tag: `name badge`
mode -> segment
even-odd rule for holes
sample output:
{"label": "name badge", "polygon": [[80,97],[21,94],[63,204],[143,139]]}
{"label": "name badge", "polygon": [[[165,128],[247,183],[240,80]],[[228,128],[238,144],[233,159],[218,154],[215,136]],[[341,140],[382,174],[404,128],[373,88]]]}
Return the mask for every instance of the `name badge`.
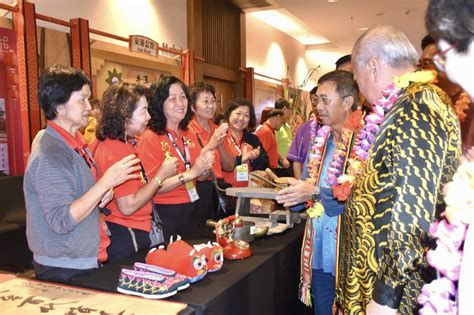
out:
{"label": "name badge", "polygon": [[187,192],[190,198],[191,202],[197,201],[199,199],[199,195],[198,194],[195,186],[194,185],[193,181],[190,181],[185,184],[185,185]]}
{"label": "name badge", "polygon": [[242,164],[235,167],[235,175],[236,181],[242,182],[244,181],[248,181],[249,179],[249,174],[248,165],[246,164]]}

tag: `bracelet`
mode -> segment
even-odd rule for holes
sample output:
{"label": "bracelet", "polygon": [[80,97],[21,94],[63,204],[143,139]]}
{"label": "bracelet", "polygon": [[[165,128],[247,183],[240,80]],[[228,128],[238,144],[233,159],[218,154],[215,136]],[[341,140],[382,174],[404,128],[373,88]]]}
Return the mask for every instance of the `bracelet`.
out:
{"label": "bracelet", "polygon": [[154,179],[157,183],[158,185],[158,189],[162,187],[163,185],[163,183],[161,179],[160,179],[156,176],[155,175]]}
{"label": "bracelet", "polygon": [[178,176],[178,178],[183,185],[185,184],[185,182],[184,178],[183,173],[179,173]]}

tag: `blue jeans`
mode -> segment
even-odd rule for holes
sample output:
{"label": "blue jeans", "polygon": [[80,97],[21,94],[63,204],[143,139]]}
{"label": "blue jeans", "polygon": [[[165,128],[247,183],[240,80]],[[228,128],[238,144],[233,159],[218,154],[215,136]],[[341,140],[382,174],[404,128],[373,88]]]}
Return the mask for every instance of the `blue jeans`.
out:
{"label": "blue jeans", "polygon": [[335,296],[335,277],[330,273],[326,273],[321,269],[312,269],[312,276],[311,291],[313,299],[313,309],[315,315],[331,315]]}

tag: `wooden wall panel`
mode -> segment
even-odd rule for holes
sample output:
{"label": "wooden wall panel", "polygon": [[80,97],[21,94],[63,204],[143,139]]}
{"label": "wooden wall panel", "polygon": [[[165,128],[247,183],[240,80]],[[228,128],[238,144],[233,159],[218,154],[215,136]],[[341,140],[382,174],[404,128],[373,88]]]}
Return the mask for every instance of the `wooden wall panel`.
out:
{"label": "wooden wall panel", "polygon": [[241,11],[231,3],[226,1],[212,0],[202,0],[202,38],[203,56],[208,64],[219,66],[230,69],[238,69],[240,65],[240,36],[241,26],[240,28]]}

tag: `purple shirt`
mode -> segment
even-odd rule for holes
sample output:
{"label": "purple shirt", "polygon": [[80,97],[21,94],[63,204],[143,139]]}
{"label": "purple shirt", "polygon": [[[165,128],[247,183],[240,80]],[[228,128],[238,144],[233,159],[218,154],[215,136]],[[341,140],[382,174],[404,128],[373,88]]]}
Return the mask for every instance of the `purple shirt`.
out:
{"label": "purple shirt", "polygon": [[[308,121],[300,126],[293,140],[287,157],[289,161],[304,163],[307,153],[309,145],[312,141],[311,136],[311,125],[313,121]],[[316,129],[314,132],[316,133],[320,127],[320,125],[316,123]]]}

